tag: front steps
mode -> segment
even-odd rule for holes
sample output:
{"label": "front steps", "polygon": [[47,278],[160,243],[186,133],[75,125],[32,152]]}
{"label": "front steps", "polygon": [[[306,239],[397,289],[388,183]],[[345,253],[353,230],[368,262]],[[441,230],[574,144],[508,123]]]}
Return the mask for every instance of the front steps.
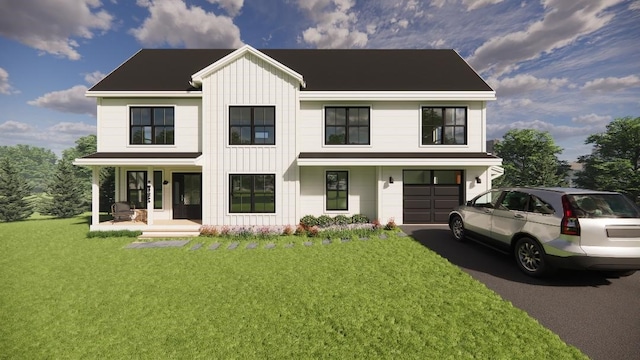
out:
{"label": "front steps", "polygon": [[196,237],[200,235],[200,226],[187,225],[175,226],[168,226],[151,226],[143,230],[143,234],[137,238],[142,239],[165,238],[177,238],[192,237]]}

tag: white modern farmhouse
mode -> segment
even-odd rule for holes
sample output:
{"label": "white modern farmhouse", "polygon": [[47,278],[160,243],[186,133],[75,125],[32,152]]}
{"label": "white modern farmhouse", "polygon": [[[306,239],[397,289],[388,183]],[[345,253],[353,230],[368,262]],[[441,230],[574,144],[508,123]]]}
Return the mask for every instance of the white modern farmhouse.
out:
{"label": "white modern farmhouse", "polygon": [[[490,187],[492,179],[502,174],[501,159],[486,152],[486,101],[495,100],[495,92],[454,50],[257,50],[247,45],[236,50],[210,49],[152,49],[139,51],[87,92],[87,96],[97,98],[97,153],[75,160],[76,165],[93,167],[93,216],[91,230],[122,228],[155,231],[198,229],[199,225],[296,225],[303,215],[363,214],[384,223],[393,217],[398,224],[446,222],[450,209]],[[116,167],[116,201],[125,202],[145,213],[141,221],[99,223],[99,190],[98,175],[100,167]]]}

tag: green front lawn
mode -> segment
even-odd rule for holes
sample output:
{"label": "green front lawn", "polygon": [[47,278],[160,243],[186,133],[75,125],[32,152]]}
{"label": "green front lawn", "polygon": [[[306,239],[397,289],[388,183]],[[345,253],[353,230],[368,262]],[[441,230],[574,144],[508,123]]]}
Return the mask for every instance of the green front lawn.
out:
{"label": "green front lawn", "polygon": [[[184,248],[144,249],[125,249],[131,238],[87,239],[87,219],[79,217],[67,220],[36,220],[0,224],[0,359],[113,358],[299,359],[316,358],[351,359],[455,359],[470,358],[493,359],[587,358],[576,349],[568,346],[551,332],[448,262],[409,238],[357,240],[321,245],[321,239],[293,237],[277,240],[276,249],[265,249],[263,245],[274,240],[261,240],[258,249],[246,249],[246,240],[237,250],[225,250],[234,239],[226,239],[219,250],[207,250],[208,246],[221,238],[197,238]],[[191,244],[205,243],[199,250],[190,251]],[[314,241],[313,246],[305,247],[302,241]],[[296,243],[292,249],[283,246],[290,242]]]}

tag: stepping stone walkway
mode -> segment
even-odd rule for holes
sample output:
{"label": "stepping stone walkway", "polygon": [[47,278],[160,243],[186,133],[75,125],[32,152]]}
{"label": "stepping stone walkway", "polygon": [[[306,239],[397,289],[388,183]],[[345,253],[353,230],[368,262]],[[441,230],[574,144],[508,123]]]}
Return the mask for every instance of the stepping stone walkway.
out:
{"label": "stepping stone walkway", "polygon": [[197,244],[196,244],[193,246],[192,246],[190,250],[192,251],[200,249],[203,245],[204,244],[199,243]]}
{"label": "stepping stone walkway", "polygon": [[209,248],[209,250],[216,250],[222,245],[219,243],[216,243],[212,244]]}
{"label": "stepping stone walkway", "polygon": [[258,244],[256,243],[249,243],[246,248],[247,249],[253,249],[257,248]]}
{"label": "stepping stone walkway", "polygon": [[263,248],[268,249],[272,249],[276,247],[276,245],[272,243],[270,243],[264,246],[266,247]]}
{"label": "stepping stone walkway", "polygon": [[230,244],[227,249],[229,250],[233,250],[237,248],[239,246],[239,242],[234,242]]}
{"label": "stepping stone walkway", "polygon": [[329,239],[324,239],[322,242],[323,245],[327,245],[331,244],[331,240]]}
{"label": "stepping stone walkway", "polygon": [[135,242],[130,244],[125,248],[157,248],[178,247],[182,247],[186,245],[191,240],[169,240],[165,241],[143,242]]}

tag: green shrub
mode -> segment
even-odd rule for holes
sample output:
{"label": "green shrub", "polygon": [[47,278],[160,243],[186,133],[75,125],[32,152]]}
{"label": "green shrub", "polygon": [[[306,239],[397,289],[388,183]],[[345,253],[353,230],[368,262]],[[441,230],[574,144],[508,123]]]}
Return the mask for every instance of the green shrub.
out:
{"label": "green shrub", "polygon": [[300,220],[300,224],[304,226],[305,228],[309,228],[313,226],[317,226],[318,224],[318,220],[315,216],[311,215],[306,215]]}
{"label": "green shrub", "polygon": [[317,225],[322,228],[325,228],[330,226],[334,224],[334,220],[329,216],[325,215],[322,215],[317,218]]}
{"label": "green shrub", "polygon": [[364,224],[369,223],[369,219],[366,215],[360,214],[356,214],[351,217],[351,223],[356,224]]}
{"label": "green shrub", "polygon": [[121,230],[115,230],[111,231],[91,231],[87,233],[87,238],[108,238],[127,237],[136,238],[143,234],[141,231]]}
{"label": "green shrub", "polygon": [[352,219],[344,215],[337,215],[334,219],[334,220],[335,225],[347,225],[351,223],[352,221]]}

